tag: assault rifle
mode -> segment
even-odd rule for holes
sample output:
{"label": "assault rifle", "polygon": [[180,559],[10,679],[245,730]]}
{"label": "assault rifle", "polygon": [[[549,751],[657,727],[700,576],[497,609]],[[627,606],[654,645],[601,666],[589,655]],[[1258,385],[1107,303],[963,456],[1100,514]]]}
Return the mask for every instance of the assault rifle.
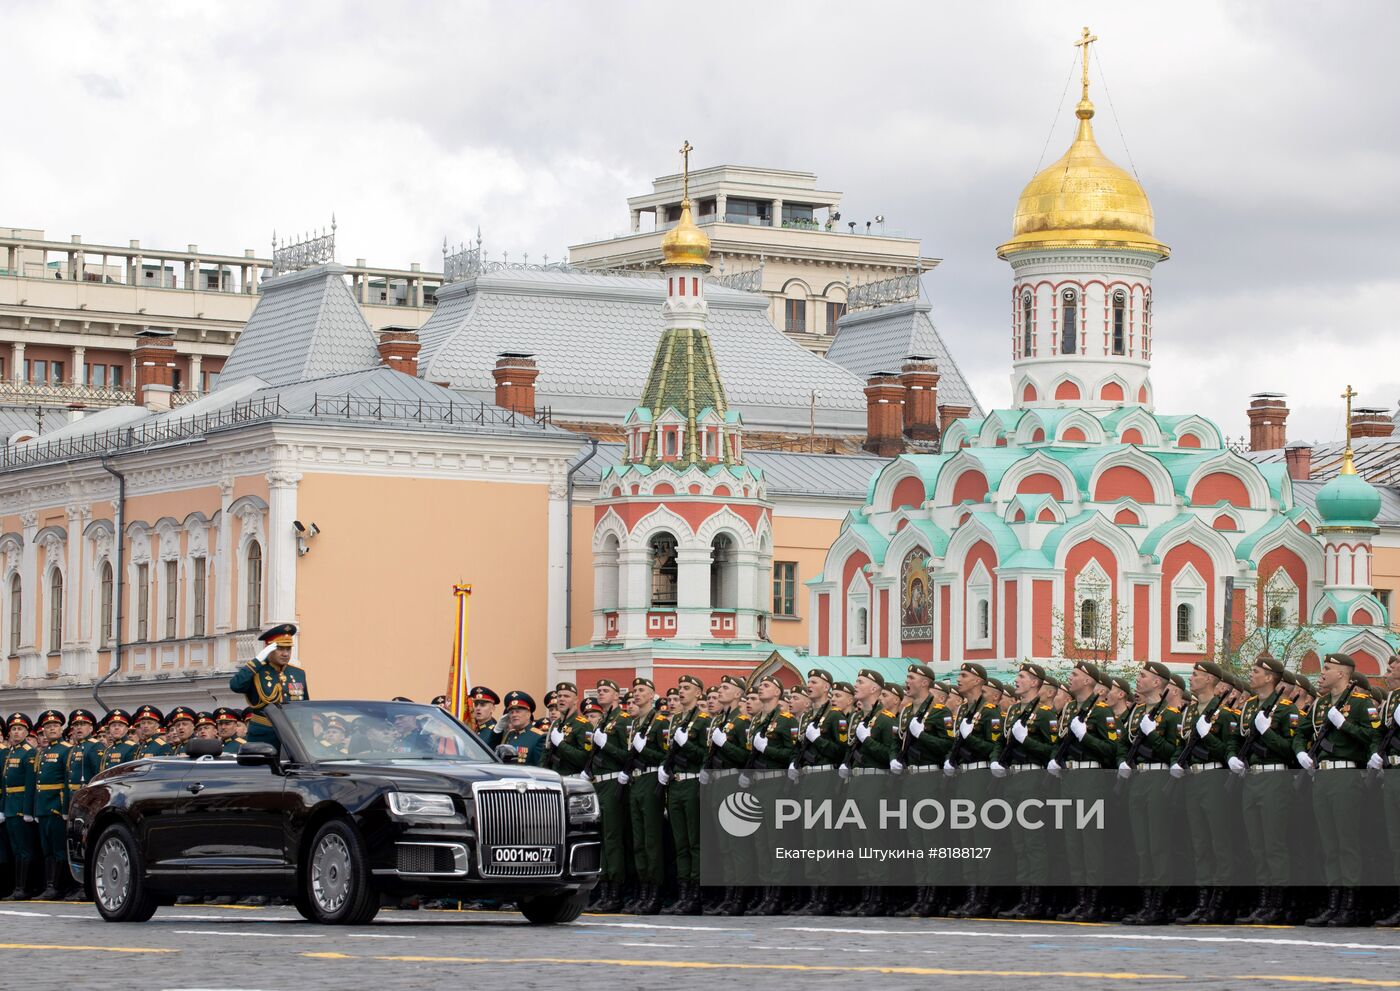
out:
{"label": "assault rifle", "polygon": [[[600,748],[595,743],[591,746],[588,756],[580,773],[583,778],[590,781],[593,781],[593,766]],[[593,727],[590,731],[589,737],[591,743],[592,733],[602,728],[607,716],[606,712],[603,718],[596,727]]]}
{"label": "assault rifle", "polygon": [[[1258,748],[1262,754],[1262,744],[1263,733],[1259,732],[1251,719],[1251,724],[1244,737],[1238,750],[1238,755],[1247,765]],[[1272,717],[1281,697],[1281,691],[1275,691],[1266,704],[1260,704],[1259,712],[1263,712],[1267,709],[1266,714],[1272,723]]]}
{"label": "assault rifle", "polygon": [[[1125,762],[1134,769],[1151,752],[1147,743],[1148,734],[1141,731],[1139,726],[1139,732],[1125,758]],[[1163,696],[1147,716],[1154,723],[1158,722],[1161,714],[1167,705],[1167,699],[1164,691]]]}
{"label": "assault rifle", "polygon": [[[716,768],[720,754],[719,749],[714,743],[712,739],[708,739],[706,758],[699,772],[700,780],[702,784],[708,783],[710,772]],[[710,736],[715,729],[722,729],[727,721],[731,710],[726,710],[716,722],[710,724],[707,728]]]}
{"label": "assault rifle", "polygon": [[1184,768],[1188,766],[1192,759],[1203,754],[1203,738],[1197,733],[1195,724],[1203,718],[1208,720],[1220,707],[1223,701],[1223,694],[1217,694],[1210,699],[1207,704],[1191,727],[1181,751],[1180,755],[1174,763],[1178,767]]}
{"label": "assault rifle", "polygon": [[[812,742],[806,738],[804,726],[803,732],[799,734],[798,748],[793,763],[796,769],[800,770],[807,764],[808,752]],[[808,725],[816,725],[820,734],[822,724],[831,711],[832,704],[829,699],[824,705],[813,710],[812,717]]]}
{"label": "assault rifle", "polygon": [[911,707],[909,722],[905,726],[899,751],[895,759],[902,765],[906,763],[907,756],[913,737],[910,727],[915,718],[922,720],[927,714],[932,702],[932,695],[925,697],[922,706],[922,711],[916,714]]}
{"label": "assault rifle", "polygon": [[[1017,740],[1011,731],[1011,727],[1007,727],[1005,734],[1007,741],[998,762],[1004,767],[1009,768],[1012,763],[1018,763],[1011,758],[1019,756],[1018,750],[1024,746],[1022,742]],[[1039,698],[1035,697],[1029,703],[1029,707],[1021,713],[1013,725],[1026,723],[1039,704]]]}
{"label": "assault rifle", "polygon": [[[1060,727],[1061,737],[1051,759],[1055,763],[1062,768],[1071,757],[1071,747],[1076,759],[1082,747],[1070,728],[1070,724],[1080,713],[1080,706],[1084,704],[1076,700],[1073,702],[1074,712]],[[1091,692],[1089,696],[1085,701],[1091,709],[1097,698],[1096,694]],[[1066,711],[1071,707],[1067,706]]]}
{"label": "assault rifle", "polygon": [[[960,767],[964,759],[964,752],[967,747],[966,742],[971,736],[964,737],[961,732],[962,719],[958,719],[955,724],[955,738],[954,743],[947,757],[947,761],[951,763],[954,768]],[[970,719],[975,719],[979,708],[982,704],[982,697],[980,693],[976,702],[971,703],[964,699],[964,706],[971,705],[973,709]]]}
{"label": "assault rifle", "polygon": [[[680,726],[668,727],[667,731],[669,740],[667,748],[666,756],[661,767],[665,777],[669,780],[676,774],[682,747],[675,742],[674,734]],[[689,721],[684,730],[689,734],[693,728],[696,719],[701,712],[701,708],[698,704],[691,713]],[[658,773],[656,792],[659,796],[664,794],[667,786],[661,783],[662,774]]]}
{"label": "assault rifle", "polygon": [[[1324,716],[1324,724],[1316,734],[1306,752],[1314,766],[1323,753],[1332,753],[1336,744],[1329,740],[1336,727]],[[1345,697],[1346,693],[1351,691],[1353,683],[1349,680],[1341,690],[1341,697]],[[1329,709],[1336,705],[1335,701],[1328,704]]]}

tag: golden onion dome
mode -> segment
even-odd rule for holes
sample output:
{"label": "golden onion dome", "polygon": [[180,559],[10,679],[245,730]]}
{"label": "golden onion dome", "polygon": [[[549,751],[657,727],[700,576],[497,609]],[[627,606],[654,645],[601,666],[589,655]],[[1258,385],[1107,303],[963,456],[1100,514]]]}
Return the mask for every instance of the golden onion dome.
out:
{"label": "golden onion dome", "polygon": [[1106,157],[1095,141],[1090,121],[1094,115],[1094,107],[1085,94],[1075,109],[1079,122],[1075,139],[1062,158],[1036,175],[1021,192],[1013,223],[1013,239],[997,248],[999,257],[1043,247],[1110,247],[1143,249],[1163,259],[1169,256],[1169,248],[1154,237],[1154,215],[1148,198],[1139,181]]}
{"label": "golden onion dome", "polygon": [[664,235],[661,244],[664,266],[709,266],[710,238],[694,224],[691,215],[691,205],[688,197],[682,200],[680,218],[676,225]]}

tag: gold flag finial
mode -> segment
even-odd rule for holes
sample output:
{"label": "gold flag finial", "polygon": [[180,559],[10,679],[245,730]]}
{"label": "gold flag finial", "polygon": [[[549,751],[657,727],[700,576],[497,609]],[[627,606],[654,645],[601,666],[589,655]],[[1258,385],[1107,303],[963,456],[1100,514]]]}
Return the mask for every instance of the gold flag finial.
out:
{"label": "gold flag finial", "polygon": [[1346,403],[1346,417],[1345,430],[1346,442],[1340,474],[1349,475],[1356,475],[1353,457],[1352,442],[1352,399],[1359,394],[1349,384],[1341,395]]}
{"label": "gold flag finial", "polygon": [[1079,40],[1074,43],[1074,47],[1080,47],[1082,55],[1082,81],[1081,100],[1077,108],[1076,115],[1082,120],[1091,118],[1094,112],[1094,108],[1088,97],[1089,83],[1089,71],[1088,66],[1089,46],[1098,40],[1097,36],[1092,34],[1087,26],[1084,26]]}
{"label": "gold flag finial", "polygon": [[679,150],[683,157],[683,200],[688,201],[688,165],[689,153],[694,149],[686,139]]}

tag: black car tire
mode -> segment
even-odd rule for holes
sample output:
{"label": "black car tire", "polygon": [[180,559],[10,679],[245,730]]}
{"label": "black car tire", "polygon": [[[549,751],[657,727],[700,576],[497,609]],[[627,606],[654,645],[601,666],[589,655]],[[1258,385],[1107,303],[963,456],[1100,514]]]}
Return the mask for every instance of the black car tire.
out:
{"label": "black car tire", "polygon": [[302,884],[311,920],[322,924],[337,925],[363,925],[369,923],[379,911],[380,898],[372,886],[368,860],[362,840],[352,824],[345,819],[333,819],[323,824],[317,831],[309,847]]}
{"label": "black car tire", "polygon": [[144,877],[145,867],[144,858],[131,831],[126,825],[117,823],[104,830],[94,847],[89,867],[90,889],[94,896],[94,903],[103,919],[109,922],[146,922],[153,916],[158,906],[158,898],[146,885]]}
{"label": "black car tire", "polygon": [[305,920],[313,922],[319,921],[315,914],[309,897],[307,893],[308,885],[304,884],[298,887],[292,899],[294,907]]}
{"label": "black car tire", "polygon": [[588,896],[586,892],[566,893],[539,896],[520,900],[519,908],[530,923],[538,925],[550,925],[567,923],[578,919],[587,903]]}

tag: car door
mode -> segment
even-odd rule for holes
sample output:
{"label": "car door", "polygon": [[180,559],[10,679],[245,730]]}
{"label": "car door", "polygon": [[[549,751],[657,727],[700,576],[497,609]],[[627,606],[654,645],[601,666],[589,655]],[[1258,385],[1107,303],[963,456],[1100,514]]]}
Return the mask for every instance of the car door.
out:
{"label": "car door", "polygon": [[193,870],[225,872],[283,868],[287,863],[283,806],[285,779],[274,767],[263,765],[244,766],[230,759],[205,759],[192,762],[192,767],[182,784],[183,797],[177,808],[179,864]]}
{"label": "car door", "polygon": [[150,867],[159,868],[180,856],[180,807],[188,793],[183,786],[187,768],[182,761],[158,759],[146,762],[144,766],[128,766],[112,788],[126,790],[125,802],[129,813],[137,828],[138,840]]}

